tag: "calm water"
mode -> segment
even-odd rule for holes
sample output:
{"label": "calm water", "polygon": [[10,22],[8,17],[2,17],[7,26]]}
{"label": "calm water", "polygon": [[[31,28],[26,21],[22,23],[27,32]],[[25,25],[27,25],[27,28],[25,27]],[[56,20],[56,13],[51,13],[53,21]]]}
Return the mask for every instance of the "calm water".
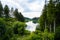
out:
{"label": "calm water", "polygon": [[31,32],[36,30],[36,25],[37,27],[38,23],[34,23],[31,21],[30,21],[26,23],[27,25],[26,30],[32,31]]}

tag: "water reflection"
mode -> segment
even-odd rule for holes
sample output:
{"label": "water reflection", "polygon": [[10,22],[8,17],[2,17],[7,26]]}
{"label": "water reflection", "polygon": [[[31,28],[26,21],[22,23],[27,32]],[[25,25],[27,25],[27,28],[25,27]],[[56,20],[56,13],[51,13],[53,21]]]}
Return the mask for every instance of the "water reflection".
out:
{"label": "water reflection", "polygon": [[31,21],[30,21],[26,23],[27,25],[26,30],[32,31],[31,32],[36,30],[36,25],[37,27],[38,23],[34,23]]}

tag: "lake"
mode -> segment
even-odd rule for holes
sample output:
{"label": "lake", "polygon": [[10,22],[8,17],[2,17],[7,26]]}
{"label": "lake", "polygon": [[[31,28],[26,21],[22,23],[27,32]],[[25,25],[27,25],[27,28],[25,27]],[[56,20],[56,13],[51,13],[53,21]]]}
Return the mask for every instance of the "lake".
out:
{"label": "lake", "polygon": [[26,30],[28,30],[32,32],[36,30],[36,25],[37,27],[38,23],[34,23],[31,21],[25,23],[27,24]]}

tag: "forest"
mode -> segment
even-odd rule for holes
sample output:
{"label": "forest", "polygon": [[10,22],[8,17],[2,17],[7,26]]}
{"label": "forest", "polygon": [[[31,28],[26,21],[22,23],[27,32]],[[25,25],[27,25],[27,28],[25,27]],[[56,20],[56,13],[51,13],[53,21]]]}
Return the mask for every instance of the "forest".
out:
{"label": "forest", "polygon": [[[5,5],[4,8],[2,4],[0,0],[0,40],[60,40],[60,0],[55,0],[57,1],[51,0],[50,0],[48,4],[45,4],[43,10],[42,9],[42,14],[39,18],[35,18],[31,19],[27,18],[24,17],[21,12],[18,12],[18,9],[13,10],[13,8],[9,9],[8,5]],[[25,24],[27,19],[27,21],[30,20],[28,21],[33,20],[34,23],[38,22],[39,24],[38,26],[37,24],[36,31],[31,32],[27,30],[24,29],[28,26]],[[11,17],[10,13],[14,15],[11,15],[14,17]],[[13,11],[13,12],[12,13],[12,11]]]}

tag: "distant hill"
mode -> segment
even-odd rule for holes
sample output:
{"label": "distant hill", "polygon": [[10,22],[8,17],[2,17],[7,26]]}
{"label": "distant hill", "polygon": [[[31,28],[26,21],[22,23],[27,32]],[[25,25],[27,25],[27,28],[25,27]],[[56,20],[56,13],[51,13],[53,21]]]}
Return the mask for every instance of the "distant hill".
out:
{"label": "distant hill", "polygon": [[35,17],[32,19],[33,23],[37,23],[39,18],[40,17]]}
{"label": "distant hill", "polygon": [[32,19],[25,17],[25,21],[28,22],[28,21],[32,21]]}
{"label": "distant hill", "polygon": [[25,16],[25,21],[28,22],[29,21],[33,21],[33,23],[37,23],[39,18],[40,17],[35,17],[31,19],[26,17]]}

